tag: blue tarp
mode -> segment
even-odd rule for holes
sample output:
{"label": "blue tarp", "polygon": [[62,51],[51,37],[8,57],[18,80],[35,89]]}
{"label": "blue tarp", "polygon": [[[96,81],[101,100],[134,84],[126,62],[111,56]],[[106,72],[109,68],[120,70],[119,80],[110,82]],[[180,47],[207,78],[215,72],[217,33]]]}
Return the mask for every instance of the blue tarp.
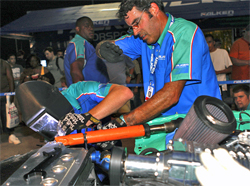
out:
{"label": "blue tarp", "polygon": [[[126,22],[122,21],[119,21],[115,15],[118,9],[120,3],[109,3],[105,4],[99,4],[64,8],[52,9],[33,11],[28,12],[27,14],[16,20],[6,25],[1,28],[1,35],[12,33],[24,33],[39,32],[72,29],[75,27],[75,23],[76,19],[82,16],[87,16],[91,18],[94,22],[94,27],[99,27],[115,25],[122,25]],[[249,0],[187,0],[183,1],[175,0],[164,0],[165,11],[171,13],[176,17],[180,17],[191,20],[193,19],[197,19],[216,18],[221,17],[244,16],[249,15]]]}

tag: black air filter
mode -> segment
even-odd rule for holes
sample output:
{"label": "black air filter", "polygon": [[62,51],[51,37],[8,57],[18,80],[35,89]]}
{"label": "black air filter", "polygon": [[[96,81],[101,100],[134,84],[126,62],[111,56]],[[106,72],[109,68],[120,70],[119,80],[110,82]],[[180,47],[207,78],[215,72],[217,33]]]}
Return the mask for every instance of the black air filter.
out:
{"label": "black air filter", "polygon": [[236,128],[236,121],[234,117],[233,113],[229,107],[222,101],[216,98],[207,96],[201,96],[197,98],[184,119],[179,128],[176,132],[174,139],[182,138],[188,141],[195,141],[199,143],[213,144],[217,144],[224,139],[233,132]]}

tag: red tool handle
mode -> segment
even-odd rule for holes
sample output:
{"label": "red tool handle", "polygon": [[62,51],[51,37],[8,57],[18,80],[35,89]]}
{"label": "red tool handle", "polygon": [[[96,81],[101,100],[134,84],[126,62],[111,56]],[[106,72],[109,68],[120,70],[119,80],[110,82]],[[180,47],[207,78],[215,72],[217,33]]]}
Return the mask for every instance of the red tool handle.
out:
{"label": "red tool handle", "polygon": [[[108,141],[123,139],[138,137],[144,136],[145,134],[145,129],[143,125],[135,125],[133,126],[123,127],[111,129],[101,130],[92,131],[86,132],[86,137],[87,143],[94,143]],[[70,145],[70,146],[74,145],[83,144],[84,142],[84,134],[82,133],[78,133],[76,134],[72,134],[64,136],[55,137],[55,141],[63,143],[65,146]]]}

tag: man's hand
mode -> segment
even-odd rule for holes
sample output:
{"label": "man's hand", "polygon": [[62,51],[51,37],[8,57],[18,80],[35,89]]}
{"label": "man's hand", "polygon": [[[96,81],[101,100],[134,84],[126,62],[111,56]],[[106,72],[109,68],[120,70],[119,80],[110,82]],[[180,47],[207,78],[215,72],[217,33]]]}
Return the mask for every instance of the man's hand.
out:
{"label": "man's hand", "polygon": [[[106,130],[104,129],[109,129],[123,127],[127,126],[125,122],[123,121],[121,120],[123,119],[117,118],[113,120],[112,120],[109,122],[103,125],[101,129]],[[98,128],[100,126],[99,124]]]}
{"label": "man's hand", "polygon": [[[111,120],[111,121],[107,123],[102,126],[101,125],[100,123],[97,127],[97,129],[101,130],[99,129],[102,129],[103,130],[117,128],[121,127],[125,127],[127,126],[126,123],[119,118],[114,119],[116,120]],[[107,141],[105,142],[101,142],[96,144],[104,150],[108,150],[112,148],[117,142],[118,141]]]}
{"label": "man's hand", "polygon": [[206,152],[201,153],[200,157],[203,164],[203,166],[197,167],[195,171],[196,176],[200,183],[204,186],[211,186],[211,185],[215,186],[228,185],[226,186],[244,185],[248,185],[250,173],[250,171],[246,168],[241,165],[232,158],[232,156],[224,149],[221,148],[213,150],[214,156]]}
{"label": "man's hand", "polygon": [[123,61],[123,56],[120,55],[123,54],[123,51],[119,48],[120,47],[110,42],[105,42],[103,43],[102,43],[100,47],[99,52],[100,57],[106,60],[111,63],[114,63]]}
{"label": "man's hand", "polygon": [[75,130],[79,130],[85,128],[88,121],[90,121],[96,124],[98,124],[101,122],[95,118],[90,114],[89,113],[81,114],[69,113],[61,120],[59,120],[59,125],[64,132],[66,133],[66,135],[70,134],[71,132]]}

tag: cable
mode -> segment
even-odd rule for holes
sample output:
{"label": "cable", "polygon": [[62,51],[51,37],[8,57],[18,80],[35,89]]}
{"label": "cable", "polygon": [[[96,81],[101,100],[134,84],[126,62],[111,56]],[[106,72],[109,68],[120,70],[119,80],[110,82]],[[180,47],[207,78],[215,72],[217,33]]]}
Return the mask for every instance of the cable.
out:
{"label": "cable", "polygon": [[[157,149],[153,148],[146,148],[148,149],[144,149],[139,155],[155,155],[153,154],[159,152]],[[149,153],[151,154],[146,154]]]}
{"label": "cable", "polygon": [[246,121],[242,122],[242,114],[245,114],[250,117],[250,114],[246,113],[245,111],[241,111],[239,114],[239,118],[240,122],[239,127],[240,129],[240,126],[245,124],[250,123],[250,119],[249,121]]}

